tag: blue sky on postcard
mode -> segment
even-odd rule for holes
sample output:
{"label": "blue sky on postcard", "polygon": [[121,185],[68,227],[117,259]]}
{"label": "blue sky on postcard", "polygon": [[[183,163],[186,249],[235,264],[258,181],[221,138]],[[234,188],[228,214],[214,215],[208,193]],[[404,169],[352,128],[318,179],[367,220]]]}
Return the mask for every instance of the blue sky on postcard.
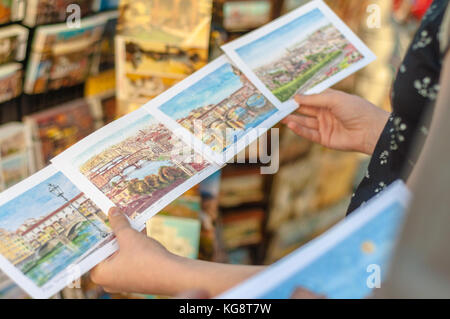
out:
{"label": "blue sky on postcard", "polygon": [[303,40],[312,32],[329,22],[320,10],[317,8],[299,17],[262,37],[239,48],[236,51],[243,61],[253,69],[257,68],[265,64],[270,63],[270,61],[279,57],[284,53],[285,49]]}
{"label": "blue sky on postcard", "polygon": [[100,153],[110,147],[122,141],[138,132],[142,128],[153,125],[157,123],[156,121],[150,114],[146,113],[142,117],[130,122],[125,126],[116,130],[111,134],[99,140],[91,146],[87,148],[78,154],[74,159],[75,165],[81,165],[92,157]]}
{"label": "blue sky on postcard", "polygon": [[240,78],[234,73],[230,64],[225,64],[184,90],[174,97],[160,106],[159,109],[168,116],[176,120],[187,116],[189,112],[197,108],[211,104],[217,104],[241,88],[242,84]]}
{"label": "blue sky on postcard", "polygon": [[56,197],[49,192],[48,184],[52,183],[60,186],[64,193],[67,199],[71,199],[81,193],[61,172],[58,172],[30,189],[4,204],[0,206],[0,228],[6,229],[10,231],[14,231],[26,220],[30,218],[39,218],[47,215],[55,210],[64,204],[64,201],[60,198]]}

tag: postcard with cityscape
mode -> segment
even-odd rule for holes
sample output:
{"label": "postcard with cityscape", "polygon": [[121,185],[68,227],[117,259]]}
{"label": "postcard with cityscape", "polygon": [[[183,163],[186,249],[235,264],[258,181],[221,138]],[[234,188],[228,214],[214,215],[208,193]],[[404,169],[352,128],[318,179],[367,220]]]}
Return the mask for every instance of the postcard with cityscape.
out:
{"label": "postcard with cityscape", "polygon": [[336,83],[374,60],[375,56],[339,18],[321,1],[314,1],[265,26],[222,47],[231,60],[260,88],[264,93],[272,94],[282,103],[288,101],[296,94],[301,93],[306,94],[317,93]]}
{"label": "postcard with cityscape", "polygon": [[68,175],[74,182],[78,181],[81,189],[85,189],[99,205],[102,209],[106,210],[113,206],[118,206],[129,217],[136,228],[144,228],[146,220],[188,189],[216,171],[217,167],[197,153],[145,110],[142,108],[125,116],[92,134],[55,158],[52,162]]}
{"label": "postcard with cityscape", "polygon": [[277,262],[261,273],[219,296],[219,298],[289,299],[298,287],[307,289],[316,294],[335,299],[362,299],[370,296],[374,288],[367,284],[374,272],[372,266],[377,266],[382,281],[388,272],[389,262],[392,255],[410,198],[410,193],[405,184],[400,180],[393,183],[381,193],[379,197],[373,199],[323,234]]}
{"label": "postcard with cityscape", "polygon": [[81,276],[92,265],[102,260],[90,261],[87,257],[94,249],[106,243],[112,243],[113,235],[109,227],[109,223],[106,215],[60,172],[49,166],[31,177],[7,190],[0,195],[0,268],[13,279],[32,296],[36,298],[47,298],[70,283],[70,276],[69,269],[76,265],[77,271],[77,276]]}
{"label": "postcard with cityscape", "polygon": [[[266,124],[266,120],[272,120],[278,110],[247,78],[241,71],[230,63],[224,55],[214,61],[204,68],[167,91],[145,105],[147,109],[155,114],[174,129],[185,129],[198,141],[202,148],[209,156],[213,157],[218,161],[227,161],[241,149],[253,141],[247,140],[252,135],[256,139],[258,134],[249,134],[259,128],[265,127],[267,129],[276,123]],[[209,151],[204,147],[209,147]]]}
{"label": "postcard with cityscape", "polygon": [[210,32],[212,5],[212,0],[121,0],[119,7],[119,19],[117,31],[119,35],[134,37],[144,40],[156,40],[159,42],[174,46],[188,46],[194,48],[208,49],[208,45]]}

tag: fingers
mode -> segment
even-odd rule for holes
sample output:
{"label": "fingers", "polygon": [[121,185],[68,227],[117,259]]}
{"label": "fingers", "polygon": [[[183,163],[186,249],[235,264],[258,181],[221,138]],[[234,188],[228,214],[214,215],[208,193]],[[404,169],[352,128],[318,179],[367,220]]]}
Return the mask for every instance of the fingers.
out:
{"label": "fingers", "polygon": [[323,92],[318,94],[304,95],[299,94],[294,97],[296,102],[298,103],[301,109],[301,105],[306,105],[316,107],[325,108],[329,108],[333,107],[333,106],[336,101],[339,91],[328,89]]}
{"label": "fingers", "polygon": [[306,105],[302,105],[296,110],[296,114],[297,113],[312,117],[317,117],[320,111],[320,108]]}
{"label": "fingers", "polygon": [[287,125],[293,132],[300,136],[312,141],[316,143],[320,143],[320,134],[318,130],[312,129],[301,125],[296,122],[292,121],[287,124]]}
{"label": "fingers", "polygon": [[317,130],[319,129],[319,121],[314,117],[298,115],[288,115],[283,121],[284,124],[289,124],[289,122],[295,122],[305,127]]}
{"label": "fingers", "polygon": [[111,227],[116,236],[119,236],[119,233],[123,231],[125,229],[131,229],[131,226],[126,216],[121,212],[119,208],[115,207],[112,207],[109,211],[109,222],[110,220]]}

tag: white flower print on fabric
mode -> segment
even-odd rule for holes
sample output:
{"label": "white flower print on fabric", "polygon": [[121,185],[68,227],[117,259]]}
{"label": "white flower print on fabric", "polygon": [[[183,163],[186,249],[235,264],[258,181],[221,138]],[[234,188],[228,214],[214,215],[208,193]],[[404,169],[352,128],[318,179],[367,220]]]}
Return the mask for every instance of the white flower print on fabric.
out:
{"label": "white flower print on fabric", "polygon": [[394,122],[393,127],[389,129],[391,141],[390,142],[390,150],[393,151],[398,150],[399,144],[405,141],[404,132],[407,128],[407,124],[403,123],[401,118],[397,116],[398,117],[390,118],[389,120]]}
{"label": "white flower print on fabric", "polygon": [[380,165],[383,165],[387,164],[389,155],[389,152],[386,150],[384,151],[380,154],[379,160],[380,158]]}
{"label": "white flower print on fabric", "polygon": [[426,136],[428,135],[429,131],[427,127],[423,126],[420,128],[421,133]]}
{"label": "white flower print on fabric", "polygon": [[421,80],[415,80],[414,82],[414,86],[422,97],[427,98],[431,100],[435,100],[436,99],[439,92],[439,88],[440,88],[439,84],[430,85],[432,80],[428,77],[426,77]]}
{"label": "white flower print on fabric", "polygon": [[428,20],[428,19],[434,12],[437,7],[437,4],[435,3],[433,3],[429,8],[424,15],[422,19],[424,21]]}
{"label": "white flower print on fabric", "polygon": [[414,43],[412,47],[413,50],[424,48],[432,42],[432,38],[426,30],[424,30],[420,33],[420,37],[419,40]]}
{"label": "white flower print on fabric", "polygon": [[404,64],[402,64],[399,69],[400,73],[405,73],[406,72],[406,68]]}
{"label": "white flower print on fabric", "polygon": [[375,193],[379,193],[384,190],[387,186],[384,182],[381,182],[377,185],[379,186],[375,189]]}

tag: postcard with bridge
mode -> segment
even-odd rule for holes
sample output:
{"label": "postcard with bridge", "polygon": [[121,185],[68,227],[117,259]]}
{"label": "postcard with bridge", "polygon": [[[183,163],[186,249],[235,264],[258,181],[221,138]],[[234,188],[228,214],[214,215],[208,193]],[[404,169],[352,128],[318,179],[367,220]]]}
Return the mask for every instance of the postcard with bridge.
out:
{"label": "postcard with bridge", "polygon": [[226,54],[249,79],[265,95],[275,97],[277,101],[275,105],[280,107],[292,104],[293,96],[298,93],[309,94],[318,93],[331,86],[375,60],[375,56],[367,47],[335,14],[327,5],[320,0],[316,0],[238,39],[227,44],[222,47]]}
{"label": "postcard with bridge", "polygon": [[[38,173],[0,194],[0,268],[7,274],[31,296],[35,298],[48,298],[67,286],[116,249],[114,237],[109,226],[107,215],[97,206],[62,173],[50,166]],[[101,246],[102,250],[96,250]]]}
{"label": "postcard with bridge", "polygon": [[121,208],[136,229],[144,229],[147,220],[175,199],[220,168],[217,164],[203,156],[176,136],[160,121],[143,108],[141,108],[113,122],[92,134],[53,159],[52,163],[62,171],[82,190],[89,194],[103,211],[107,211],[114,206]]}
{"label": "postcard with bridge", "polygon": [[[279,110],[274,104],[276,100],[265,96],[254,86],[244,74],[223,55],[189,77],[174,86],[146,104],[145,108],[156,117],[161,119],[173,132],[182,138],[187,138],[186,143],[190,143],[199,151],[218,163],[226,163],[289,113]],[[295,107],[288,110],[292,111]]]}

